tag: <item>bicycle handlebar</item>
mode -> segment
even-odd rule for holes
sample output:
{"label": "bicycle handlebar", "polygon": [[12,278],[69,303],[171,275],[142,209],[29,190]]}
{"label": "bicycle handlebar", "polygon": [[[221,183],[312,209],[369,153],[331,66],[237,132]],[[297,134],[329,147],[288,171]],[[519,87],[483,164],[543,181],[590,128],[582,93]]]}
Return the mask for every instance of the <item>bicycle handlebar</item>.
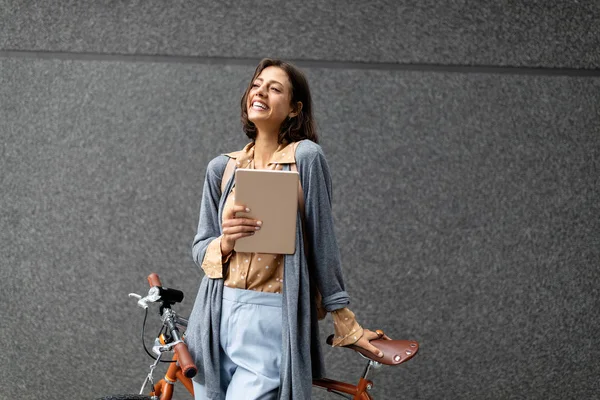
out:
{"label": "bicycle handlebar", "polygon": [[151,273],[147,278],[148,282],[150,286],[151,287],[155,286],[162,287],[162,285],[159,276],[155,273]]}
{"label": "bicycle handlebar", "polygon": [[[186,344],[184,342],[180,342],[173,348],[177,357],[179,365],[181,369],[186,377],[191,378],[195,376],[197,372],[197,368],[190,354]],[[159,276],[155,273],[151,273],[147,278],[149,285],[152,287],[156,286],[161,288],[162,286]],[[172,330],[172,336],[178,338],[179,338],[179,334],[177,329],[175,325],[169,328]]]}

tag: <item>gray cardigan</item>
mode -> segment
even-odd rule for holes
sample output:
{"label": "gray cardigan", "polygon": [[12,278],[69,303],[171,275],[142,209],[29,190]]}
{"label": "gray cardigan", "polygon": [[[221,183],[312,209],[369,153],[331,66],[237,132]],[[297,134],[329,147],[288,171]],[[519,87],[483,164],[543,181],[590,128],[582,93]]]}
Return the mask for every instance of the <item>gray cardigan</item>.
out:
{"label": "gray cardigan", "polygon": [[[278,398],[282,400],[302,400],[311,398],[312,379],[324,377],[324,367],[320,344],[315,298],[315,284],[323,297],[323,305],[327,311],[333,311],[349,305],[349,297],[345,290],[340,262],[340,256],[334,231],[331,202],[331,180],[328,166],[320,145],[305,139],[297,147],[295,156],[305,200],[305,230],[308,243],[304,243],[300,212],[297,217],[296,242],[296,252],[292,255],[286,255],[284,261],[284,281],[282,311],[282,343],[281,384]],[[221,400],[226,397],[220,382],[219,363],[219,335],[223,279],[211,279],[205,276],[202,280],[190,318],[185,339],[199,372],[194,379],[206,386],[209,399]],[[204,186],[197,234],[194,239],[192,251],[194,260],[200,267],[209,243],[222,234],[221,220],[226,196],[221,196],[221,180],[229,158],[222,154],[208,164]],[[234,174],[226,186],[227,194],[234,185]],[[309,249],[305,257],[305,244]]]}

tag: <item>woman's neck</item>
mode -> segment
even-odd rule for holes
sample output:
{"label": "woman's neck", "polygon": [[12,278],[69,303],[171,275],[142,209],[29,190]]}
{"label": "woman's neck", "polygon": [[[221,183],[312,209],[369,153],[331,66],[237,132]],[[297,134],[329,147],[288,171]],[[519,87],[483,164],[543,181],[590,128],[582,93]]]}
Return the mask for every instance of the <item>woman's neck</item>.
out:
{"label": "woman's neck", "polygon": [[262,169],[266,167],[279,145],[278,142],[278,133],[272,133],[268,134],[258,131],[255,139],[254,152],[254,164],[256,169]]}

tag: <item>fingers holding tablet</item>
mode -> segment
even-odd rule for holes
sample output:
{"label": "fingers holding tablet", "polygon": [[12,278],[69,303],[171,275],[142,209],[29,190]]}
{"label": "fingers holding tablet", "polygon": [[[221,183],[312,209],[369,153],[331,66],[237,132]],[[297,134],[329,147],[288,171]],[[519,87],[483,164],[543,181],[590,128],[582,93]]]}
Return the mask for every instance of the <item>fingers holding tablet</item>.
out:
{"label": "fingers holding tablet", "polygon": [[235,205],[224,212],[222,225],[223,237],[221,243],[221,248],[223,255],[227,255],[233,250],[235,243],[238,239],[252,235],[261,228],[262,222],[255,219],[244,217],[242,215],[236,216],[236,214],[250,211],[247,207],[240,205]]}

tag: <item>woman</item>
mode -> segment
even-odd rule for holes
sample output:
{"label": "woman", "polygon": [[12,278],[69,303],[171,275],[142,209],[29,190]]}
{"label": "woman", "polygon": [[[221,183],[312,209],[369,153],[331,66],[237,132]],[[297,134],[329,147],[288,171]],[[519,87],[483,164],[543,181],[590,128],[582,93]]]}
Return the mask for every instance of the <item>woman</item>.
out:
{"label": "woman", "polygon": [[[208,165],[203,192],[198,230],[193,243],[193,259],[205,272],[188,326],[186,340],[199,371],[194,383],[195,399],[311,399],[311,379],[323,376],[323,365],[317,325],[317,298],[322,298],[322,306],[333,315],[336,346],[354,344],[379,355],[383,354],[369,342],[380,337],[377,333],[361,328],[347,306],[350,299],[345,291],[331,213],[331,182],[328,166],[317,139],[308,84],[303,74],[293,66],[280,60],[264,59],[259,64],[241,102],[242,121],[245,133],[252,141],[243,150],[214,158]],[[235,205],[234,174],[227,182],[222,182],[228,162],[239,168],[272,169],[290,170],[294,165],[299,173],[305,204],[302,217],[299,212],[296,236],[296,252],[292,255],[238,253],[233,250],[236,241],[260,231],[261,221],[235,216],[246,211],[245,205]]]}

